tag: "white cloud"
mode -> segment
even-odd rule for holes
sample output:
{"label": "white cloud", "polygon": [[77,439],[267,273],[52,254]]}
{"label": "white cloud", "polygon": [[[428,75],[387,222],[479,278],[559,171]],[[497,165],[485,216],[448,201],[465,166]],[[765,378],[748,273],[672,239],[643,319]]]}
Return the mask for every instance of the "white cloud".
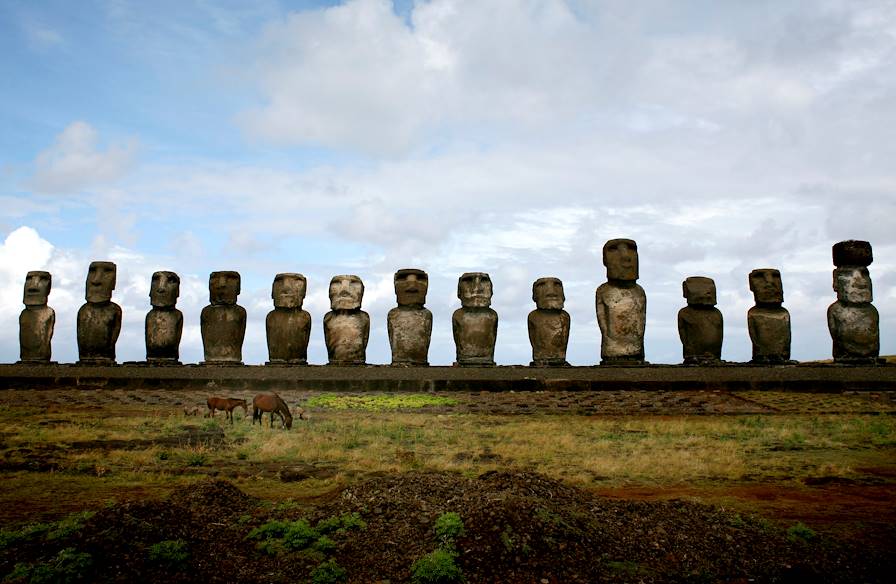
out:
{"label": "white cloud", "polygon": [[59,134],[52,145],[38,155],[35,161],[35,171],[31,181],[31,186],[34,191],[40,193],[73,193],[92,186],[114,182],[126,174],[133,163],[137,145],[132,141],[125,144],[110,145],[104,152],[98,149],[98,132],[89,124],[80,120],[72,123]]}

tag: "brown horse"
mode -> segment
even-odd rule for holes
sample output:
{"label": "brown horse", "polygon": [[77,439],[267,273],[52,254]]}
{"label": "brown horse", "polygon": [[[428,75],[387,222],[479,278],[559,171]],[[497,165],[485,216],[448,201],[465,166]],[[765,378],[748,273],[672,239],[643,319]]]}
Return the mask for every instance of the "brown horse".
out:
{"label": "brown horse", "polygon": [[293,418],[286,404],[278,394],[274,393],[268,394],[258,394],[253,399],[253,426],[256,420],[263,426],[263,414],[270,411],[270,427],[273,428],[274,413],[279,415],[282,421],[282,428],[291,429]]}
{"label": "brown horse", "polygon": [[211,396],[207,400],[207,404],[209,411],[205,417],[214,417],[216,410],[221,410],[226,412],[226,417],[233,425],[233,410],[237,407],[242,407],[244,411],[244,416],[248,416],[247,403],[245,399],[225,398]]}

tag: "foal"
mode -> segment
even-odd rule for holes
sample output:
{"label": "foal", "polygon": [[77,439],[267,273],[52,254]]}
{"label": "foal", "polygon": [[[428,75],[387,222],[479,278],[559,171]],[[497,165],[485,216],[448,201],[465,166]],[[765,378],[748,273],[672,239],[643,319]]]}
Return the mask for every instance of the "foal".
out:
{"label": "foal", "polygon": [[205,417],[214,417],[216,410],[220,410],[225,411],[227,419],[233,424],[233,410],[237,407],[243,407],[245,417],[248,413],[247,408],[247,403],[245,399],[227,398],[216,397],[212,396],[207,399],[207,404],[209,411]]}

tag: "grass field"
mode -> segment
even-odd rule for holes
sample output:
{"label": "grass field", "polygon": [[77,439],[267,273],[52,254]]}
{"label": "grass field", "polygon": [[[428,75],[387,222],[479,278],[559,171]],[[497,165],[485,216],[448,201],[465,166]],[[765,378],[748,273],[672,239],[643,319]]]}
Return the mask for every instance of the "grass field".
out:
{"label": "grass field", "polygon": [[360,399],[324,394],[305,404],[313,412],[309,420],[296,420],[291,431],[254,425],[239,411],[233,426],[218,418],[187,417],[172,408],[130,407],[75,409],[0,406],[0,474],[4,487],[0,493],[0,519],[5,523],[48,517],[102,506],[108,500],[163,496],[174,487],[208,476],[227,478],[248,493],[272,500],[315,500],[366,476],[415,470],[447,471],[473,476],[492,470],[534,471],[582,487],[608,493],[662,493],[724,498],[738,489],[764,487],[803,492],[815,485],[886,488],[896,480],[896,418],[888,415],[851,414],[786,414],[755,416],[639,416],[607,417],[556,415],[510,416],[416,413],[412,409],[447,399],[426,395],[387,396]]}

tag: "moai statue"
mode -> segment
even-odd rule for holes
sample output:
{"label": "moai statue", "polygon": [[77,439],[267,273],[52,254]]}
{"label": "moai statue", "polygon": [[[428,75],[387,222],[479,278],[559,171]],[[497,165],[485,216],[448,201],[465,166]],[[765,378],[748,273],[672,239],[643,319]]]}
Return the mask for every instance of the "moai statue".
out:
{"label": "moai statue", "polygon": [[269,356],[269,365],[306,365],[311,326],[311,318],[310,313],[302,309],[307,287],[307,279],[300,273],[280,273],[275,276],[272,287],[272,297],[275,309],[268,313],[266,320],[267,341]]}
{"label": "moai statue", "polygon": [[234,271],[217,271],[210,274],[209,285],[210,305],[203,308],[200,319],[201,333],[204,350],[204,364],[213,365],[242,365],[242,347],[245,335],[247,317],[245,309],[237,304],[237,298],[241,290],[241,279],[239,273]]}
{"label": "moai statue", "polygon": [[147,363],[154,365],[179,364],[179,345],[181,340],[183,327],[183,314],[176,307],[176,303],[179,296],[180,279],[176,273],[169,271],[158,271],[153,273],[149,296],[151,301],[152,309],[147,313],[145,321],[145,334],[146,356]]}
{"label": "moai statue", "polygon": [[684,364],[712,364],[720,362],[723,338],[723,318],[721,313],[716,307],[716,288],[713,279],[705,277],[688,277],[683,284],[683,295],[689,304],[678,312],[678,328],[683,347]]}
{"label": "moai statue", "polygon": [[341,275],[332,277],[329,287],[329,296],[332,310],[326,314],[323,321],[329,364],[339,366],[364,365],[366,361],[366,349],[369,337],[370,321],[368,313],[361,310],[364,288],[363,282],[357,275]]}
{"label": "moai statue", "polygon": [[833,287],[837,294],[837,301],[829,306],[827,314],[828,326],[833,342],[833,356],[835,362],[846,363],[873,363],[878,361],[880,333],[878,312],[872,304],[872,284],[867,266],[873,261],[872,250],[870,242],[849,240],[837,243],[833,247],[833,260],[836,268],[833,272]]}
{"label": "moai statue", "polygon": [[394,287],[398,306],[389,311],[387,319],[388,334],[392,355],[392,365],[407,366],[428,366],[428,354],[432,330],[432,313],[424,307],[428,288],[428,275],[424,271],[417,269],[401,269],[394,274]]}
{"label": "moai statue", "polygon": [[529,365],[542,367],[555,366],[569,366],[566,357],[570,327],[570,316],[564,309],[565,296],[562,281],[552,276],[536,280],[533,285],[532,297],[538,307],[528,314],[528,334],[533,353],[533,360]]}
{"label": "moai statue", "polygon": [[456,366],[495,366],[494,355],[498,324],[498,314],[490,307],[493,290],[489,274],[477,272],[465,273],[459,278],[457,294],[463,306],[453,313],[452,320],[453,334],[456,346]]}
{"label": "moai statue", "polygon": [[790,313],[783,306],[783,290],[780,271],[776,269],[765,268],[752,270],[748,277],[750,290],[754,293],[755,305],[749,309],[747,317],[749,334],[752,342],[752,363],[769,364],[784,363],[790,361],[791,333]]}
{"label": "moai statue", "polygon": [[606,267],[608,281],[597,288],[595,296],[597,319],[602,336],[601,345],[601,365],[618,365],[644,364],[644,338],[646,319],[646,295],[642,287],[635,282],[639,278],[637,243],[629,239],[614,239],[606,242],[603,248],[603,263]]}
{"label": "moai statue", "polygon": [[120,332],[122,316],[121,308],[110,300],[116,284],[117,267],[113,262],[103,261],[95,261],[90,264],[86,281],[86,302],[79,310],[77,317],[77,339],[79,354],[79,364],[96,365],[110,365],[115,363],[115,346]]}
{"label": "moai statue", "polygon": [[23,301],[26,308],[22,311],[19,318],[20,358],[20,363],[49,363],[51,358],[51,342],[54,330],[55,320],[55,311],[47,305],[52,281],[51,273],[44,271],[29,271],[26,277],[24,286]]}

